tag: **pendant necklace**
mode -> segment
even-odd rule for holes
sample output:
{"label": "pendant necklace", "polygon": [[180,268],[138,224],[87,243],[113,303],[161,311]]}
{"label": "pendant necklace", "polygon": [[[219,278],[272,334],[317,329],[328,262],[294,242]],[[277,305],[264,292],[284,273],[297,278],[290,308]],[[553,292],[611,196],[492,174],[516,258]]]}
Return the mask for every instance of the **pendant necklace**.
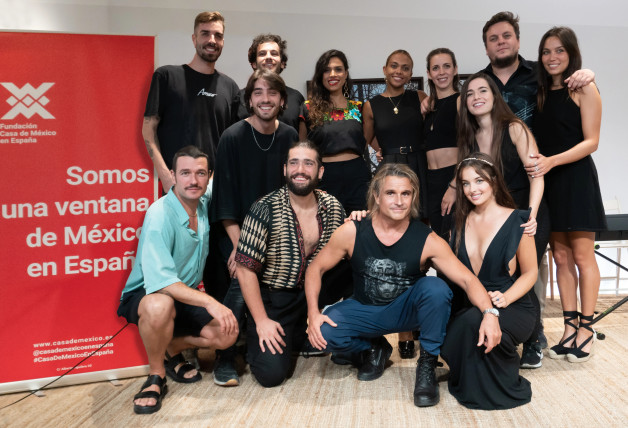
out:
{"label": "pendant necklace", "polygon": [[397,115],[399,111],[398,107],[403,98],[404,94],[405,96],[405,90],[401,95],[400,99],[399,100],[395,106],[395,104],[392,100],[392,97],[388,97],[389,101],[390,101],[394,108],[393,109],[394,114]]}
{"label": "pendant necklace", "polygon": [[253,125],[249,123],[249,124],[251,127],[252,134],[255,142],[259,149],[265,152],[269,150],[272,146],[274,142],[276,132],[276,128],[275,131],[273,132],[273,136],[270,145],[265,149],[261,147],[257,140],[255,135],[255,131]]}

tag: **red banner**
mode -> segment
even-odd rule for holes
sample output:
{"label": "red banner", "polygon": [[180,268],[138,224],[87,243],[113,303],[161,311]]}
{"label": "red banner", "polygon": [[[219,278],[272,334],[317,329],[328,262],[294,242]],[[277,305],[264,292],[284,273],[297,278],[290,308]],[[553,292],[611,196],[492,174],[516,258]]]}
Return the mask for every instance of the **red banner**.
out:
{"label": "red banner", "polygon": [[[115,315],[121,291],[132,267],[144,213],[154,199],[155,189],[153,170],[141,137],[141,122],[154,62],[154,37],[28,33],[0,33],[0,152],[3,163],[0,173],[2,188],[0,221],[2,273],[0,285],[0,343],[0,392],[11,392],[15,382],[51,378],[60,375],[99,347],[126,323]],[[146,365],[145,353],[135,327],[125,330],[96,354],[80,365],[72,374],[104,372],[112,379],[111,370]],[[26,382],[21,389],[31,389],[38,382]]]}

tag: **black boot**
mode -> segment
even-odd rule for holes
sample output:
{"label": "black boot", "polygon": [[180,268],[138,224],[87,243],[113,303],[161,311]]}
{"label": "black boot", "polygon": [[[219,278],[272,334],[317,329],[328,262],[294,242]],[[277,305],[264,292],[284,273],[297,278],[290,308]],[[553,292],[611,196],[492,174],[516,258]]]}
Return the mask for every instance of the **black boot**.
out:
{"label": "black boot", "polygon": [[414,393],[414,404],[419,407],[435,406],[439,401],[439,389],[435,374],[435,367],[437,366],[438,356],[436,355],[432,355],[421,349],[420,353],[420,357],[417,364],[416,373],[416,377]]}
{"label": "black boot", "polygon": [[364,351],[362,355],[362,363],[358,371],[358,380],[365,381],[369,381],[374,380],[382,376],[387,362],[392,353],[392,347],[386,339],[383,337],[373,339],[371,349]]}

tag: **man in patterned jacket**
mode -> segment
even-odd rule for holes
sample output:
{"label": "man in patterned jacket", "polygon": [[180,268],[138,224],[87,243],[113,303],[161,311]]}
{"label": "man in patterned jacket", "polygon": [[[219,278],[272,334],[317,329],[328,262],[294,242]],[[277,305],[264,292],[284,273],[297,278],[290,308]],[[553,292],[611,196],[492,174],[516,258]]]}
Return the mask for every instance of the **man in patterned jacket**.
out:
{"label": "man in patterned jacket", "polygon": [[[307,310],[304,289],[305,271],[310,262],[328,241],[332,233],[344,222],[344,212],[342,206],[334,196],[315,189],[324,172],[319,152],[313,143],[306,141],[294,143],[290,148],[284,168],[285,186],[263,197],[253,204],[244,221],[236,253],[236,274],[253,321],[247,328],[248,361],[253,375],[262,386],[271,387],[279,385],[290,375],[292,367],[292,352],[300,350],[305,340]],[[347,281],[346,268],[341,265],[325,279],[331,294],[321,298],[321,304],[332,302],[346,296],[346,284],[350,284],[350,272]]]}

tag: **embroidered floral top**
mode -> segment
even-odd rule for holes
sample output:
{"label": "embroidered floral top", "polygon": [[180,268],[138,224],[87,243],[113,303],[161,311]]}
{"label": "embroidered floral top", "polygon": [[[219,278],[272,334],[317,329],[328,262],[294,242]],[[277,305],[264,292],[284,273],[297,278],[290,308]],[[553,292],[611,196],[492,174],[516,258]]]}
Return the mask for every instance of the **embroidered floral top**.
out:
{"label": "embroidered floral top", "polygon": [[349,100],[345,109],[334,109],[330,112],[325,114],[323,124],[312,128],[309,116],[310,103],[309,100],[303,103],[301,110],[300,119],[304,121],[308,130],[308,138],[318,146],[323,156],[333,155],[348,150],[353,151],[358,155],[362,156],[366,148],[366,142],[363,135],[362,118],[362,102],[359,101]]}

